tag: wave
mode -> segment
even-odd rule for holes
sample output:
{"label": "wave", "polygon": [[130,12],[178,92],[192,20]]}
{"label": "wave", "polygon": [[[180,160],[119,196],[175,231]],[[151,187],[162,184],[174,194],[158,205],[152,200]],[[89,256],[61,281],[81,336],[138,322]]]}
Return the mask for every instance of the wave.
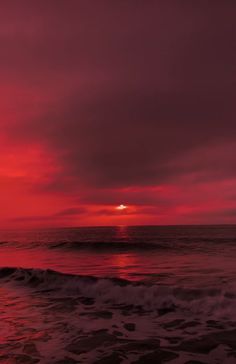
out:
{"label": "wave", "polygon": [[117,252],[128,251],[156,251],[160,250],[183,251],[191,249],[192,250],[208,251],[212,249],[214,251],[220,247],[223,249],[225,245],[235,247],[235,241],[233,240],[228,241],[225,239],[201,239],[195,240],[181,238],[183,239],[167,239],[157,240],[153,239],[139,240],[115,240],[107,241],[106,239],[100,241],[86,240],[68,240],[36,241],[34,240],[25,242],[23,241],[0,241],[0,247],[12,247],[20,249],[22,248],[27,249],[42,248],[60,250],[74,250],[72,251],[80,250],[97,251],[95,252],[104,251],[113,251]]}
{"label": "wave", "polygon": [[78,250],[82,249],[89,250],[97,250],[95,251],[104,250],[111,250],[122,251],[129,250],[127,251],[134,250],[155,250],[173,248],[172,244],[156,242],[133,242],[125,241],[101,242],[98,241],[94,242],[85,242],[76,241],[72,242],[62,242],[47,244],[47,247],[54,249],[61,249],[59,248],[68,249],[73,249]]}
{"label": "wave", "polygon": [[21,248],[31,249],[39,247],[50,249],[80,250],[90,250],[98,252],[101,251],[141,251],[145,250],[148,251],[153,250],[176,249],[180,249],[180,244],[177,245],[172,242],[160,242],[140,241],[136,242],[132,241],[113,241],[109,242],[99,241],[62,241],[54,242],[56,241],[48,242],[40,242],[34,241],[25,243],[23,242],[16,242],[18,241],[11,242],[3,241],[5,242],[0,242],[0,246],[12,247]]}
{"label": "wave", "polygon": [[84,276],[60,273],[52,270],[30,269],[6,267],[0,269],[0,280],[3,282],[27,286],[41,292],[49,292],[66,296],[84,297],[94,299],[98,304],[119,305],[128,305],[145,310],[155,310],[160,314],[181,310],[188,314],[188,312],[197,315],[204,315],[209,318],[211,316],[227,319],[236,319],[236,314],[234,308],[236,301],[236,293],[222,288],[207,288],[186,288],[175,286],[167,286],[141,282],[134,282],[118,278],[100,278],[92,276]]}

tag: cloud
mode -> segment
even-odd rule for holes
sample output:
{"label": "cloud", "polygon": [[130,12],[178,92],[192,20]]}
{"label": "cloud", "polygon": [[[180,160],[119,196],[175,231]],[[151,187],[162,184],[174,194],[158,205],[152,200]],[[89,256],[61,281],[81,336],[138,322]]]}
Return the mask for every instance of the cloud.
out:
{"label": "cloud", "polygon": [[29,222],[40,222],[45,221],[47,222],[58,221],[62,218],[64,219],[72,217],[77,217],[81,215],[86,214],[87,211],[86,208],[80,207],[74,207],[70,208],[67,208],[49,215],[22,216],[9,219],[14,222],[22,222],[24,223],[28,221]]}
{"label": "cloud", "polygon": [[[166,216],[164,208],[172,214],[180,214],[177,206],[195,203],[194,191],[198,190],[205,194],[202,184],[211,183],[215,192],[215,186],[222,186],[221,181],[235,179],[235,150],[234,135],[236,131],[235,116],[235,54],[234,49],[235,1],[214,1],[214,7],[208,2],[166,1],[134,2],[130,1],[114,3],[107,1],[100,2],[57,1],[34,3],[26,1],[5,3],[0,15],[0,45],[4,51],[1,58],[0,108],[2,117],[1,130],[5,145],[2,155],[3,175],[9,173],[9,154],[17,155],[16,163],[11,162],[11,173],[24,170],[28,193],[42,196],[48,205],[47,196],[52,195],[65,205],[47,215],[51,219],[76,215],[78,211],[65,207],[73,205],[73,201],[91,206],[101,205],[101,211],[112,204],[126,203],[136,205],[150,217],[161,211]],[[33,150],[40,150],[40,158]],[[40,217],[36,210],[33,215]]]}
{"label": "cloud", "polygon": [[60,216],[62,217],[74,215],[78,215],[83,214],[87,212],[86,208],[82,207],[70,207],[72,208],[68,208],[58,212],[53,215],[55,217],[60,217]]}

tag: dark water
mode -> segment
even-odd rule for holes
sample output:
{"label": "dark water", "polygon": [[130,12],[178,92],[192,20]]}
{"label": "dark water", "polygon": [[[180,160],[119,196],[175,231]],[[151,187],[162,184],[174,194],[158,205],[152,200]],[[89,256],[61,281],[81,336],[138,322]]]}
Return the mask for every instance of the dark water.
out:
{"label": "dark water", "polygon": [[100,227],[69,229],[63,229],[8,231],[0,231],[0,266],[7,265],[17,267],[52,269],[66,273],[112,277],[118,277],[130,280],[136,280],[147,279],[158,280],[164,277],[172,277],[175,281],[179,279],[187,281],[204,278],[204,282],[212,279],[212,285],[219,284],[217,277],[228,279],[235,274],[236,239],[236,226],[175,226],[159,227],[155,226],[135,227],[118,226],[116,227]]}
{"label": "dark water", "polygon": [[[9,363],[26,362],[57,363],[61,360],[70,363],[74,362],[95,363],[107,356],[114,355],[107,362],[119,362],[124,363],[161,361],[163,354],[170,363],[184,363],[194,359],[207,363],[234,363],[236,355],[236,313],[235,309],[236,297],[236,226],[198,226],[134,227],[118,226],[114,227],[9,231],[0,231],[0,274],[1,290],[0,309],[1,321],[0,362]],[[122,345],[131,345],[138,345],[135,350],[122,349]],[[125,328],[130,322],[136,328],[131,330]],[[155,345],[151,349],[151,340],[156,340]],[[15,267],[10,270],[3,267]],[[141,353],[137,347],[143,347]],[[76,347],[85,347],[82,351]]]}

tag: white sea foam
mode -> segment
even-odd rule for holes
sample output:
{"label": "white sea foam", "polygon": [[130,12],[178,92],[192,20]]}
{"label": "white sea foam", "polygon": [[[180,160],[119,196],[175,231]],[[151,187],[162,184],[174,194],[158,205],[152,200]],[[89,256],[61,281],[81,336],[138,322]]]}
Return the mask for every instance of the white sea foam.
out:
{"label": "white sea foam", "polygon": [[146,284],[142,282],[136,283],[115,278],[96,278],[94,277],[63,274],[48,270],[13,268],[2,268],[0,271],[0,277],[6,281],[15,284],[27,286],[39,290],[52,290],[64,296],[81,296],[94,298],[98,304],[125,305],[131,305],[138,306],[145,310],[157,310],[184,311],[192,314],[217,318],[224,318],[228,320],[236,319],[236,314],[234,309],[236,301],[236,295],[233,287],[224,287],[215,289],[213,288],[197,288],[193,289],[174,286],[168,286],[153,284]]}

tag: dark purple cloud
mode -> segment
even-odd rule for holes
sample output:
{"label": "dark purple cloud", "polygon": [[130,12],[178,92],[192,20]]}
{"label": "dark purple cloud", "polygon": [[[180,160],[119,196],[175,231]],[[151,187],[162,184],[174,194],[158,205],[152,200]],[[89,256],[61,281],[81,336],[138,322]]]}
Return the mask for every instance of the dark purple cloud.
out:
{"label": "dark purple cloud", "polygon": [[[235,50],[236,32],[235,20],[236,4],[233,0],[208,2],[183,0],[98,2],[94,1],[43,1],[36,3],[24,0],[20,3],[15,1],[5,2],[0,15],[0,42],[2,51],[0,73],[2,81],[1,93],[9,96],[3,109],[10,122],[4,122],[4,133],[16,143],[40,145],[55,159],[59,168],[43,180],[33,183],[32,189],[43,192],[73,194],[78,202],[92,204],[118,203],[124,199],[135,205],[169,205],[168,198],[160,193],[154,196],[152,187],[159,185],[180,185],[190,177],[187,187],[197,186],[201,183],[218,183],[222,180],[235,178],[236,146],[234,141],[236,132],[235,115],[236,54]],[[141,188],[135,192],[124,190],[128,188]]]}

